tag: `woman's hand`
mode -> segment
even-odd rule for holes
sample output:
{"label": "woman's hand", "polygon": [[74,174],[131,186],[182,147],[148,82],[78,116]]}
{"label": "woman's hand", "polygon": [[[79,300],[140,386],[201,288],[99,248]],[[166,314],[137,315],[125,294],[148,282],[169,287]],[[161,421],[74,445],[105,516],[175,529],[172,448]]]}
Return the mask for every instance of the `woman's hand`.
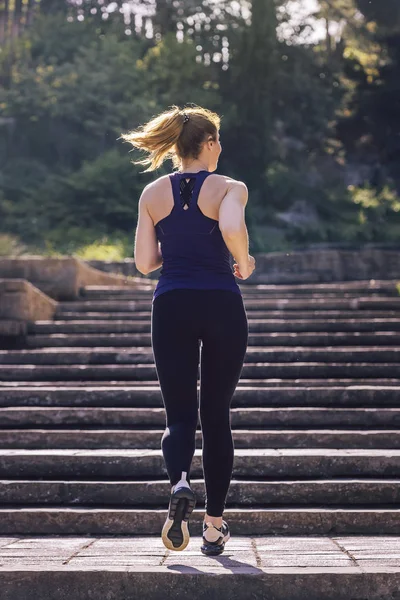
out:
{"label": "woman's hand", "polygon": [[248,278],[253,272],[255,268],[255,260],[253,256],[249,255],[248,258],[248,263],[243,265],[239,265],[238,263],[234,263],[233,268],[234,266],[234,275],[239,278],[244,280]]}

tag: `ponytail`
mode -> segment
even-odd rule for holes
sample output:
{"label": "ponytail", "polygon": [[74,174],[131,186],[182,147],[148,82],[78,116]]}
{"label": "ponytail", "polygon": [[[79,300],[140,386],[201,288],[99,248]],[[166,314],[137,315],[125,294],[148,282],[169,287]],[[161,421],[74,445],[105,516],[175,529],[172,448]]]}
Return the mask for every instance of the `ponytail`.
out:
{"label": "ponytail", "polygon": [[220,116],[204,108],[195,106],[181,110],[178,106],[172,105],[169,110],[164,111],[140,127],[120,136],[125,141],[129,142],[134,147],[147,151],[150,155],[142,160],[132,161],[133,164],[150,165],[144,172],[152,171],[161,166],[165,159],[172,158],[174,168],[180,167],[180,159],[190,157],[197,158],[201,150],[201,146],[209,134],[215,142],[217,138],[217,132],[220,126]]}

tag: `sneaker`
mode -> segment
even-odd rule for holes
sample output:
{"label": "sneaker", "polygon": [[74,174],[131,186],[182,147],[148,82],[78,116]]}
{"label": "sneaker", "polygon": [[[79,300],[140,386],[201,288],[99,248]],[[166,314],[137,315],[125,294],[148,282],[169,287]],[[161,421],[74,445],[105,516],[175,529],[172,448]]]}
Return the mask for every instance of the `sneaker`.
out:
{"label": "sneaker", "polygon": [[223,520],[222,525],[219,529],[210,522],[203,523],[203,543],[200,549],[203,554],[208,555],[217,555],[222,553],[226,543],[230,537],[230,531],[227,522]]}
{"label": "sneaker", "polygon": [[167,518],[163,527],[161,536],[165,547],[171,550],[180,551],[184,549],[188,545],[190,537],[188,527],[188,520],[196,504],[196,497],[193,491],[190,487],[186,479],[181,479],[176,485],[171,488],[171,493]]}

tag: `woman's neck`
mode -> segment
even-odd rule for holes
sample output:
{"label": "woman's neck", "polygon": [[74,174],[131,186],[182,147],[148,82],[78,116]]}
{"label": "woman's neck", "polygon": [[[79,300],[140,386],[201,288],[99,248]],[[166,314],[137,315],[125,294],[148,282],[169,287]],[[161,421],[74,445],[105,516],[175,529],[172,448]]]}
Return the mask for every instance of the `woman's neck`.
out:
{"label": "woman's neck", "polygon": [[186,172],[190,172],[192,173],[202,171],[207,171],[209,170],[206,165],[201,164],[197,163],[199,164],[187,165],[183,165],[179,168],[179,172],[185,173]]}

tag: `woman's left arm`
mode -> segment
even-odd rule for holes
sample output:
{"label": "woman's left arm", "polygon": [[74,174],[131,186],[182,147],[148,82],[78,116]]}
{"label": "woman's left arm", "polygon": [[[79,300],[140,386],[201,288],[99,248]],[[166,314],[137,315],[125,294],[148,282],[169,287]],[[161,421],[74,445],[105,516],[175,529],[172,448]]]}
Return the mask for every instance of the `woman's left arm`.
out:
{"label": "woman's left arm", "polygon": [[140,197],[138,205],[138,218],[135,238],[134,253],[134,259],[136,268],[144,275],[156,270],[162,266],[163,260],[161,252],[160,244],[157,238],[153,221],[148,211],[147,204],[148,192],[150,191],[145,187]]}

